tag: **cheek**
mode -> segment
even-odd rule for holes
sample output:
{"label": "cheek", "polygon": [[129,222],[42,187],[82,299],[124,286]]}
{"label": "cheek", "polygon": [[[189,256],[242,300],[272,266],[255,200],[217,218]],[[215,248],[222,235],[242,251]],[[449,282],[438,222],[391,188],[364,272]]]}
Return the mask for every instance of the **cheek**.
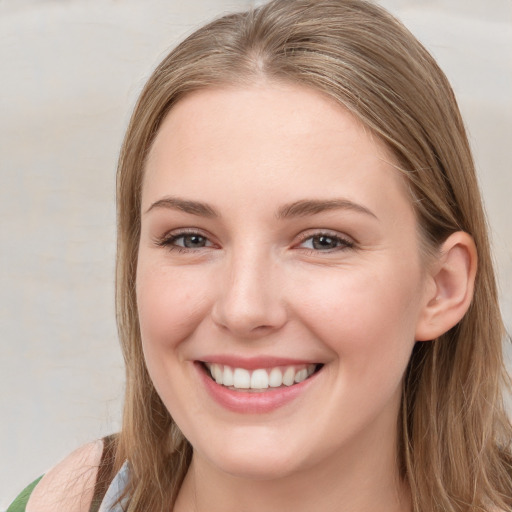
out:
{"label": "cheek", "polygon": [[207,314],[209,301],[207,300],[208,292],[204,285],[204,274],[201,279],[189,271],[185,274],[179,267],[168,268],[160,262],[148,262],[141,258],[137,270],[136,293],[142,345],[146,366],[154,386],[169,411],[172,411],[173,417],[178,424],[186,426],[189,416],[200,413],[199,409],[184,391],[182,383],[188,378],[189,365],[182,364],[189,359],[187,352],[187,341]]}
{"label": "cheek", "polygon": [[304,297],[300,304],[300,316],[316,336],[334,352],[347,376],[365,377],[370,384],[380,377],[388,376],[395,381],[400,379],[409,359],[414,342],[415,328],[419,312],[421,284],[420,274],[416,267],[412,267],[403,272],[392,272],[393,268],[387,269],[376,265],[365,272],[357,272],[350,269],[338,271],[322,278],[319,274],[315,280],[302,281],[303,288],[298,296]]}
{"label": "cheek", "polygon": [[204,275],[195,274],[189,271],[185,272],[176,267],[170,268],[164,268],[160,265],[145,264],[144,260],[139,265],[137,272],[136,293],[141,335],[145,351],[149,348],[153,350],[163,350],[178,346],[194,330],[204,317],[209,304],[208,295],[208,289],[205,285]]}

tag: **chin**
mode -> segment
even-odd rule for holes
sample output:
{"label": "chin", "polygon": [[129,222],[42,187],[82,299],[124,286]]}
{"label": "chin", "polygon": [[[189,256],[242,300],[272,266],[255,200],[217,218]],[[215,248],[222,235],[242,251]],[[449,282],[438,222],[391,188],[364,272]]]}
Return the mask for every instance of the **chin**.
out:
{"label": "chin", "polygon": [[237,478],[263,481],[268,480],[280,480],[296,472],[298,469],[287,460],[279,461],[274,458],[269,461],[269,457],[265,456],[251,461],[236,459],[223,460],[218,464],[218,468],[225,473]]}
{"label": "chin", "polygon": [[303,468],[303,461],[298,459],[296,450],[284,450],[280,447],[276,446],[272,447],[268,446],[266,447],[259,443],[245,441],[244,445],[230,443],[229,447],[218,450],[216,454],[208,453],[203,453],[202,456],[208,459],[211,465],[225,473],[237,478],[260,480],[275,480],[284,478]]}

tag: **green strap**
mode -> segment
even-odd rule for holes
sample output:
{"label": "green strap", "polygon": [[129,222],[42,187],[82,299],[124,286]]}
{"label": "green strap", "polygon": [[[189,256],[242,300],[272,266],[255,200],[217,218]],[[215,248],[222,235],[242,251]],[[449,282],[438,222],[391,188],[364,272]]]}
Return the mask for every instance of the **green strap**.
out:
{"label": "green strap", "polygon": [[31,494],[34,489],[39,482],[41,480],[42,476],[36,480],[29,485],[23,490],[9,507],[6,512],[25,512],[27,503],[28,503]]}

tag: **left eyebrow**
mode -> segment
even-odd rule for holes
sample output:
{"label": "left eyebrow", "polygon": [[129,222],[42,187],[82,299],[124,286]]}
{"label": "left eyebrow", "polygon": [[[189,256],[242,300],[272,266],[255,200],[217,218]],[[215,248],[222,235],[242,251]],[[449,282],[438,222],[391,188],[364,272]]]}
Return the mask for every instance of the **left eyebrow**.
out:
{"label": "left eyebrow", "polygon": [[377,219],[377,216],[370,210],[364,206],[346,199],[337,199],[323,200],[308,199],[297,201],[283,206],[278,210],[276,215],[278,219],[285,219],[293,217],[301,217],[318,214],[325,211],[334,210],[348,210],[368,215]]}

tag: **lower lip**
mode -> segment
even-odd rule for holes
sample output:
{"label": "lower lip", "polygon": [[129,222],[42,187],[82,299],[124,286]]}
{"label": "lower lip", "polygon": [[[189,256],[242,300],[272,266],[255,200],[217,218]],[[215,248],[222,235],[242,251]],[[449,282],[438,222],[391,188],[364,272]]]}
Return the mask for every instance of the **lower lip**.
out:
{"label": "lower lip", "polygon": [[255,392],[235,391],[224,386],[217,384],[207,373],[202,363],[196,362],[195,364],[203,383],[211,397],[220,405],[233,412],[249,414],[260,414],[270,412],[286,405],[302,395],[313,382],[317,376],[319,372],[315,373],[305,380],[289,387],[269,388],[265,391]]}

